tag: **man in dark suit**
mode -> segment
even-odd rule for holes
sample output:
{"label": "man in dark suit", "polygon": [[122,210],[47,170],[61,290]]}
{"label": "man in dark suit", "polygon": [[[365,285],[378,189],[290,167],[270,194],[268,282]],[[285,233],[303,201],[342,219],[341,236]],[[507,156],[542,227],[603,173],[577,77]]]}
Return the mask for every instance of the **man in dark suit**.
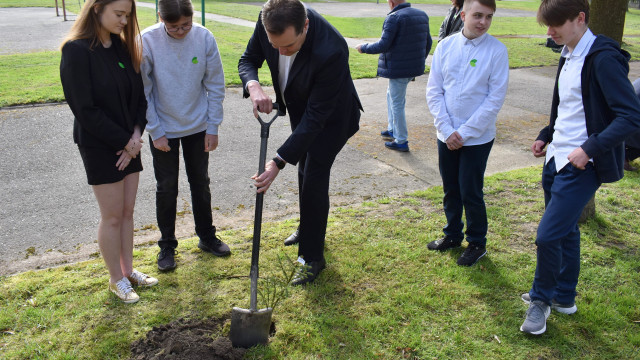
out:
{"label": "man in dark suit", "polygon": [[298,166],[300,217],[299,229],[284,243],[288,245],[299,242],[299,255],[308,266],[297,274],[292,284],[297,285],[312,282],[327,264],[323,255],[329,205],[328,191],[331,167],[337,155],[350,137],[359,129],[360,112],[362,108],[350,74],[348,61],[349,53],[346,42],[339,32],[315,11],[306,7],[298,0],[270,0],[264,5],[254,32],[238,65],[239,73],[244,89],[244,97],[251,97],[255,115],[272,112],[272,102],[259,85],[257,71],[266,59],[270,71],[279,109],[289,111],[292,133],[278,150],[276,156],[266,164],[264,173],[254,177],[258,192],[265,192],[287,162]]}

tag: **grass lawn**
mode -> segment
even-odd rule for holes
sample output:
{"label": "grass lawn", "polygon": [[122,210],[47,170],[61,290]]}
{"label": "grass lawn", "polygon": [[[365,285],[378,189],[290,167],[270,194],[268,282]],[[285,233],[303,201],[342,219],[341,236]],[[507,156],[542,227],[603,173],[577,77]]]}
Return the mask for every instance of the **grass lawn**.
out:
{"label": "grass lawn", "polygon": [[[0,108],[13,105],[62,101],[64,99],[59,81],[59,51],[11,55],[0,55]],[[503,18],[499,17],[494,20],[490,33],[500,38],[508,48],[511,68],[550,65],[557,65],[558,55],[543,47],[545,38],[510,38],[514,35],[543,35],[546,31],[532,18]],[[227,85],[237,85],[241,83],[237,73],[237,62],[245,47],[248,40],[252,33],[252,29],[218,22],[208,21],[206,25],[215,35],[220,49]],[[379,38],[384,18],[360,18],[325,16],[345,37],[367,39]],[[205,9],[209,12],[255,21],[260,10],[259,6],[220,1],[206,0]],[[640,60],[640,42],[634,36],[640,35],[640,10],[633,9],[627,14],[625,30],[624,48],[632,54],[632,60]],[[377,56],[360,54],[351,49],[350,63],[353,79],[376,77]],[[0,7],[15,6],[53,6],[54,2],[50,0],[0,0]],[[139,7],[138,12],[140,27],[145,28],[155,22],[155,13],[153,9]],[[528,9],[538,1],[501,1],[499,7],[522,9]],[[436,38],[442,17],[430,17],[431,35]],[[265,65],[260,74],[263,83],[269,85],[270,79]],[[79,12],[78,2],[67,1],[67,8],[72,12]],[[448,0],[426,0],[417,2],[432,3],[449,3]],[[194,0],[194,7],[199,11],[201,2]],[[143,0],[153,4],[152,0]]]}
{"label": "grass lawn", "polygon": [[[597,192],[597,216],[582,226],[582,267],[577,300],[578,312],[570,317],[553,312],[548,321],[546,333],[539,337],[524,336],[519,330],[527,306],[518,297],[530,287],[536,263],[534,237],[543,208],[539,166],[490,176],[485,187],[489,221],[488,255],[471,269],[454,264],[462,249],[439,254],[426,250],[426,243],[440,236],[445,220],[441,207],[442,187],[436,187],[397,198],[383,198],[333,210],[328,226],[327,251],[328,267],[314,285],[294,289],[274,311],[277,331],[269,346],[252,349],[246,358],[279,359],[424,359],[428,358],[519,359],[636,359],[640,350],[640,261],[640,225],[638,173],[629,173],[621,182],[605,185]],[[129,357],[129,345],[154,327],[182,318],[199,319],[228,316],[232,306],[248,307],[251,228],[226,231],[221,237],[232,246],[233,256],[221,260],[198,250],[196,238],[180,242],[177,271],[159,275],[160,285],[140,291],[141,301],[134,305],[123,305],[107,291],[108,274],[101,259],[66,266],[0,278],[0,357],[6,359],[113,359]],[[281,241],[297,227],[292,221],[263,224],[260,276],[273,276],[276,267],[274,259],[284,252],[294,259],[296,247],[283,248]],[[141,270],[155,275],[156,246],[152,244],[134,249],[134,264]]]}

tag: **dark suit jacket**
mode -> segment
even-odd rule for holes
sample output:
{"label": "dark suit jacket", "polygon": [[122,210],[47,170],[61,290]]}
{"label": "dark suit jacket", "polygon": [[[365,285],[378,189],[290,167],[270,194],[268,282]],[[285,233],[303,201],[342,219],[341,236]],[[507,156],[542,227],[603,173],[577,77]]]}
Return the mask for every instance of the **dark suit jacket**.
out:
{"label": "dark suit jacket", "polygon": [[339,32],[315,11],[307,7],[307,14],[309,21],[309,29],[304,43],[297,55],[290,71],[284,95],[287,103],[282,99],[278,75],[279,51],[271,46],[260,18],[245,51],[239,61],[238,70],[243,84],[245,98],[249,96],[245,86],[249,80],[258,80],[258,70],[265,60],[270,70],[277,101],[282,110],[288,109],[293,133],[278,150],[278,154],[288,163],[296,164],[305,153],[309,152],[319,159],[323,158],[323,153],[334,144],[343,143],[359,129],[359,122],[361,105],[351,77],[348,61],[349,51],[346,42]]}
{"label": "dark suit jacket", "polygon": [[[83,146],[109,148],[117,150],[124,149],[130,138],[135,125],[139,125],[142,132],[146,124],[146,104],[141,75],[135,72],[130,57],[119,36],[111,35],[113,45],[118,57],[108,54],[114,49],[105,49],[99,44],[91,49],[89,40],[84,39],[68,42],[63,46],[60,67],[60,75],[65,97],[75,117],[73,137],[76,144]],[[130,80],[116,73],[126,71]],[[119,61],[124,65],[124,69],[119,66]]]}

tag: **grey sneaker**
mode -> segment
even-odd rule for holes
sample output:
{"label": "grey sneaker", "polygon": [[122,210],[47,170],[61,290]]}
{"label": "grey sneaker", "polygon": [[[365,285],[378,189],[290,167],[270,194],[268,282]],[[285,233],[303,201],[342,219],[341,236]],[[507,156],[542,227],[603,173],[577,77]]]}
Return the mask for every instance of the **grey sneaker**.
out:
{"label": "grey sneaker", "polygon": [[546,331],[546,320],[550,314],[551,310],[550,306],[543,302],[538,300],[535,300],[530,303],[529,308],[526,313],[526,318],[520,329],[523,332],[534,335],[540,335]]}
{"label": "grey sneaker", "polygon": [[[577,307],[575,304],[575,302],[571,304],[562,304],[558,303],[555,299],[552,299],[552,303],[551,308],[552,309],[560,313],[569,315],[573,314],[577,311]],[[522,294],[521,298],[526,304],[530,304],[531,301],[529,293],[525,293],[523,294]]]}

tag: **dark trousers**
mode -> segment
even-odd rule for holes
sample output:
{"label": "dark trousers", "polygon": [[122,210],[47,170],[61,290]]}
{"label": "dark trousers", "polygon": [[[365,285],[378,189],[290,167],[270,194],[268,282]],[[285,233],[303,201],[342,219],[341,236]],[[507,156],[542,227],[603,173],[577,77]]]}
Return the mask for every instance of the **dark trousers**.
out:
{"label": "dark trousers", "polygon": [[543,168],[542,179],[546,207],[538,228],[536,241],[537,249],[537,263],[534,280],[530,294],[531,300],[540,300],[550,304],[553,299],[562,304],[569,304],[574,303],[580,267],[580,233],[578,225],[578,221],[584,207],[593,196],[601,184],[595,171],[593,163],[589,162],[583,171],[568,164],[557,173],[553,157]]}
{"label": "dark trousers", "polygon": [[164,152],[155,148],[151,139],[150,144],[157,187],[156,192],[156,210],[158,226],[162,236],[158,242],[160,248],[172,247],[176,248],[178,244],[175,235],[175,227],[177,204],[179,168],[179,150],[181,145],[187,175],[190,186],[193,213],[196,233],[201,240],[208,241],[214,239],[216,230],[212,223],[211,194],[209,186],[210,180],[208,173],[209,153],[204,151],[204,145],[205,131],[185,137],[169,139],[170,152]]}
{"label": "dark trousers", "polygon": [[444,193],[443,203],[447,224],[443,229],[445,236],[454,239],[463,240],[463,228],[462,215],[464,210],[466,217],[467,228],[465,232],[467,241],[471,244],[482,247],[486,246],[486,237],[488,226],[485,204],[483,194],[484,175],[488,158],[493,144],[493,140],[485,144],[470,146],[464,146],[457,150],[449,150],[444,142],[438,140],[439,167]]}
{"label": "dark trousers", "polygon": [[325,142],[321,147],[312,146],[312,150],[303,156],[298,164],[299,204],[300,208],[299,245],[298,253],[306,262],[317,261],[323,259],[327,221],[330,207],[329,194],[330,172],[336,157],[346,142],[345,140]]}

